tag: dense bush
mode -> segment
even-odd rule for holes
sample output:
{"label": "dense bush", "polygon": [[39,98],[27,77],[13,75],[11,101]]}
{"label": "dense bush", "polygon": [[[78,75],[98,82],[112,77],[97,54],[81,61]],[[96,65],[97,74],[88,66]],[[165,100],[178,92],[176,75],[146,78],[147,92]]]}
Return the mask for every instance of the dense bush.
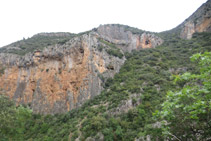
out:
{"label": "dense bush", "polygon": [[203,54],[196,54],[190,58],[194,61],[198,63],[198,67],[200,68],[200,72],[196,74],[192,74],[188,72],[178,76],[175,76],[175,81],[185,81],[186,83],[181,90],[175,92],[169,91],[166,96],[166,99],[162,105],[162,111],[156,111],[156,115],[160,117],[163,121],[162,122],[162,130],[163,136],[168,136],[169,138],[181,140],[191,139],[194,140],[205,140],[211,137],[210,132],[211,134],[211,118],[210,120],[211,112],[211,71],[211,52],[206,52]]}
{"label": "dense bush", "polygon": [[100,46],[98,46],[98,50],[100,51],[104,50],[102,49],[105,48],[105,51],[110,55],[112,55],[121,59],[124,55],[123,54],[121,50],[114,45],[116,44],[111,43],[100,38],[99,37],[99,41],[105,45],[106,45],[106,47]]}
{"label": "dense bush", "polygon": [[13,138],[17,140],[23,140],[24,136],[23,135],[23,133],[26,132],[25,126],[26,127],[30,124],[31,120],[32,111],[29,109],[22,106],[16,107],[14,103],[7,98],[7,97],[0,95],[0,106],[1,104],[0,111],[0,139],[3,140],[9,140]]}

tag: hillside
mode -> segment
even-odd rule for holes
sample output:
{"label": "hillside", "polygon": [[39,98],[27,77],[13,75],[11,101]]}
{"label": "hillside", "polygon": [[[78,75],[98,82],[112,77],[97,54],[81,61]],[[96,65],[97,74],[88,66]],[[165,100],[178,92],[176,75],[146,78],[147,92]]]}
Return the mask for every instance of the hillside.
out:
{"label": "hillside", "polygon": [[[183,85],[175,85],[171,77],[172,74],[180,74],[186,71],[194,72],[198,71],[195,65],[189,61],[189,57],[193,54],[198,52],[211,51],[210,37],[210,33],[198,33],[193,36],[193,39],[189,40],[178,40],[178,42],[170,42],[158,47],[155,49],[142,50],[138,52],[134,52],[127,55],[127,59],[117,75],[112,79],[107,80],[105,84],[105,90],[98,96],[91,100],[86,102],[81,108],[73,110],[65,114],[41,116],[42,115],[32,114],[27,108],[23,111],[25,114],[20,116],[24,119],[23,125],[17,130],[21,130],[24,136],[17,134],[13,137],[28,140],[26,139],[44,140],[42,139],[51,140],[59,140],[71,138],[74,140],[79,137],[81,141],[89,137],[97,138],[97,134],[106,140],[134,140],[134,138],[138,138],[143,135],[154,134],[162,140],[162,136],[157,136],[160,134],[152,130],[149,125],[155,122],[152,117],[152,113],[157,109],[160,109],[160,105],[165,98],[165,95],[168,90],[174,90],[179,89]],[[20,106],[20,109],[23,110]]]}
{"label": "hillside", "polygon": [[[89,32],[97,30],[97,28],[95,28],[89,31],[83,32],[77,34],[65,32],[61,32],[43,33],[39,33],[35,35],[30,38],[21,40],[10,44],[2,47],[0,49],[0,53],[7,53],[20,55],[22,56],[28,53],[32,52],[36,50],[42,50],[47,47],[53,45],[57,44],[62,45],[74,37],[81,36],[81,35],[89,33]],[[122,27],[125,31],[129,31],[133,33],[134,34],[141,34],[147,31],[145,31],[141,30],[137,28],[135,28],[125,25],[116,24],[112,24],[111,26],[115,26]],[[146,32],[149,33],[151,32]]]}
{"label": "hillside", "polygon": [[33,37],[26,39],[21,40],[13,43],[9,45],[5,46],[1,48],[0,47],[0,52],[3,53],[11,53],[21,55],[25,55],[27,53],[31,52],[35,50],[41,50],[45,47],[56,44],[62,44],[68,40],[69,40],[76,35],[75,34],[67,33],[42,33],[38,34],[33,36]]}
{"label": "hillside", "polygon": [[[11,44],[0,49],[0,89],[1,93],[0,98],[0,140],[21,140],[52,141],[56,140],[109,141],[117,141],[122,140],[126,141],[157,140],[209,140],[211,137],[211,105],[210,101],[211,87],[210,73],[211,67],[211,60],[210,5],[211,1],[209,0],[204,4],[192,15],[179,26],[171,30],[159,33],[153,33],[124,25],[116,24],[101,25],[87,32],[78,34],[64,33],[42,33],[35,35],[31,38],[22,40]],[[188,23],[193,23],[194,32],[190,31]],[[198,30],[200,26],[204,29]]]}

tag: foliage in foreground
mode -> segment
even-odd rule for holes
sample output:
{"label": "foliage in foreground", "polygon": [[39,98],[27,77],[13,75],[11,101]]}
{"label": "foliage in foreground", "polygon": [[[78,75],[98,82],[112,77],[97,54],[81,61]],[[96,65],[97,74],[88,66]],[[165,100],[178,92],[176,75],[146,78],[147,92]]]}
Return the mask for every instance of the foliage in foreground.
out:
{"label": "foliage in foreground", "polygon": [[7,98],[7,97],[0,95],[0,106],[1,104],[0,111],[0,140],[8,140],[12,138],[13,138],[16,140],[23,140],[24,137],[22,135],[25,131],[26,133],[25,125],[31,120],[32,114],[32,110],[25,108],[22,106],[16,107],[14,103]]}
{"label": "foliage in foreground", "polygon": [[163,134],[168,136],[171,138],[175,138],[178,140],[192,139],[193,140],[205,140],[211,137],[211,79],[211,52],[206,52],[203,54],[198,53],[192,56],[190,60],[197,62],[200,69],[200,73],[196,74],[192,74],[188,72],[178,76],[175,76],[175,81],[178,82],[185,81],[185,84],[181,90],[173,92],[169,91],[166,97],[166,99],[162,105],[162,110],[155,113],[162,119],[163,127]]}

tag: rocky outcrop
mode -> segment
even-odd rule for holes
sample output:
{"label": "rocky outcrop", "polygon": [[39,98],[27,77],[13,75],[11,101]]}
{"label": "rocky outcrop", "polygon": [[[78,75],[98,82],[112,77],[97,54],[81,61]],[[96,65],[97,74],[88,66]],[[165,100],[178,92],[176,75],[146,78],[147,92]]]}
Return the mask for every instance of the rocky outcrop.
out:
{"label": "rocky outcrop", "polygon": [[89,137],[84,141],[104,141],[104,135],[100,132],[98,133],[97,134],[97,135],[93,137]]}
{"label": "rocky outcrop", "polygon": [[130,52],[133,50],[141,49],[146,48],[154,48],[159,45],[163,43],[163,40],[152,33],[149,33],[143,32],[143,34],[134,34],[130,31],[126,31],[124,27],[119,25],[101,25],[97,30],[97,31],[103,39],[115,44],[124,51],[126,51]]}
{"label": "rocky outcrop", "polygon": [[[120,58],[107,53],[109,47],[106,43],[112,43],[116,45],[119,50],[114,50],[123,52],[126,51],[130,51],[134,49],[149,48],[154,47],[162,43],[161,39],[152,34],[146,33],[139,35],[135,35],[128,31],[122,31],[121,27],[111,26],[106,26],[104,27],[100,26],[96,32],[94,31],[73,38],[63,44],[58,44],[46,47],[43,51],[39,50],[29,53],[24,56],[20,56],[12,54],[0,53],[0,66],[4,66],[4,72],[0,77],[0,87],[1,93],[7,95],[17,103],[15,104],[25,104],[30,106],[35,113],[50,114],[62,113],[81,106],[85,101],[94,97],[99,94],[103,89],[103,83],[107,78],[112,77],[118,72],[125,60],[125,56]],[[102,50],[97,49],[99,46],[103,46]],[[106,44],[99,40],[105,40]],[[109,32],[115,30],[114,34]]]}
{"label": "rocky outcrop", "polygon": [[121,114],[126,113],[130,110],[134,108],[138,105],[141,104],[141,94],[134,94],[130,95],[128,99],[123,101],[119,104],[117,108],[112,109],[108,111],[108,114],[112,116],[120,115]]}
{"label": "rocky outcrop", "polygon": [[211,32],[211,0],[209,0],[204,4],[192,15],[186,20],[185,21],[185,22],[181,24],[181,29],[180,37],[184,39],[191,39],[193,34],[196,32]]}

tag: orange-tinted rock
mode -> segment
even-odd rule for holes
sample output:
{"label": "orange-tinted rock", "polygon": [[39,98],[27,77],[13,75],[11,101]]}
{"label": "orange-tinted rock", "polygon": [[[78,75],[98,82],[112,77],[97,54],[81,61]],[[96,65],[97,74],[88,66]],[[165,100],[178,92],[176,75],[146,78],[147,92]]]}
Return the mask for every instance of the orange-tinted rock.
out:
{"label": "orange-tinted rock", "polygon": [[[63,45],[59,44],[45,48],[43,51],[37,50],[32,53],[29,53],[24,56],[20,56],[0,53],[0,64],[4,65],[6,69],[4,74],[0,75],[0,89],[3,94],[7,95],[16,102],[17,105],[22,104],[29,105],[35,113],[48,114],[63,113],[80,106],[89,99],[94,97],[99,94],[103,89],[102,85],[105,79],[112,77],[120,70],[121,66],[125,62],[125,57],[119,58],[108,54],[106,49],[98,50],[97,47],[103,44],[104,48],[108,48],[108,45],[102,43],[98,40],[101,38],[116,45],[123,54],[126,51],[130,51],[134,49],[153,48],[162,43],[162,39],[150,33],[136,34],[132,34],[132,32],[126,31],[120,27],[112,26],[104,26],[106,27],[101,27],[104,32],[93,32],[76,37],[73,38],[64,44]],[[108,30],[105,33],[104,29]]]}
{"label": "orange-tinted rock", "polygon": [[[19,57],[15,58],[12,57],[8,60],[3,59],[4,57],[0,58],[0,60],[6,67],[5,73],[0,76],[0,88],[2,92],[7,95],[11,98],[15,100],[16,104],[25,104],[30,105],[34,112],[38,113],[45,114],[51,113],[52,114],[65,112],[77,107],[84,103],[86,100],[91,98],[99,94],[103,88],[102,86],[102,81],[99,77],[98,74],[104,73],[105,71],[112,74],[111,76],[119,70],[124,61],[112,56],[110,56],[104,52],[100,52],[92,48],[92,44],[97,44],[98,40],[94,35],[91,40],[88,35],[84,35],[81,37],[77,37],[73,39],[66,44],[62,46],[58,46],[58,45],[46,48],[44,51],[36,51],[32,54],[27,55],[23,57]],[[118,67],[116,65],[115,70],[108,70],[111,72],[108,72],[106,68],[107,63],[119,61],[122,63],[117,63]]]}
{"label": "orange-tinted rock", "polygon": [[180,25],[181,28],[180,37],[184,39],[191,39],[193,34],[197,32],[211,32],[211,11],[210,9],[211,5],[211,1],[209,0],[208,1],[199,8],[198,8],[196,12],[194,13]]}
{"label": "orange-tinted rock", "polygon": [[196,32],[206,32],[210,27],[211,29],[211,18],[205,18],[201,24],[197,25],[196,26],[195,28]]}

